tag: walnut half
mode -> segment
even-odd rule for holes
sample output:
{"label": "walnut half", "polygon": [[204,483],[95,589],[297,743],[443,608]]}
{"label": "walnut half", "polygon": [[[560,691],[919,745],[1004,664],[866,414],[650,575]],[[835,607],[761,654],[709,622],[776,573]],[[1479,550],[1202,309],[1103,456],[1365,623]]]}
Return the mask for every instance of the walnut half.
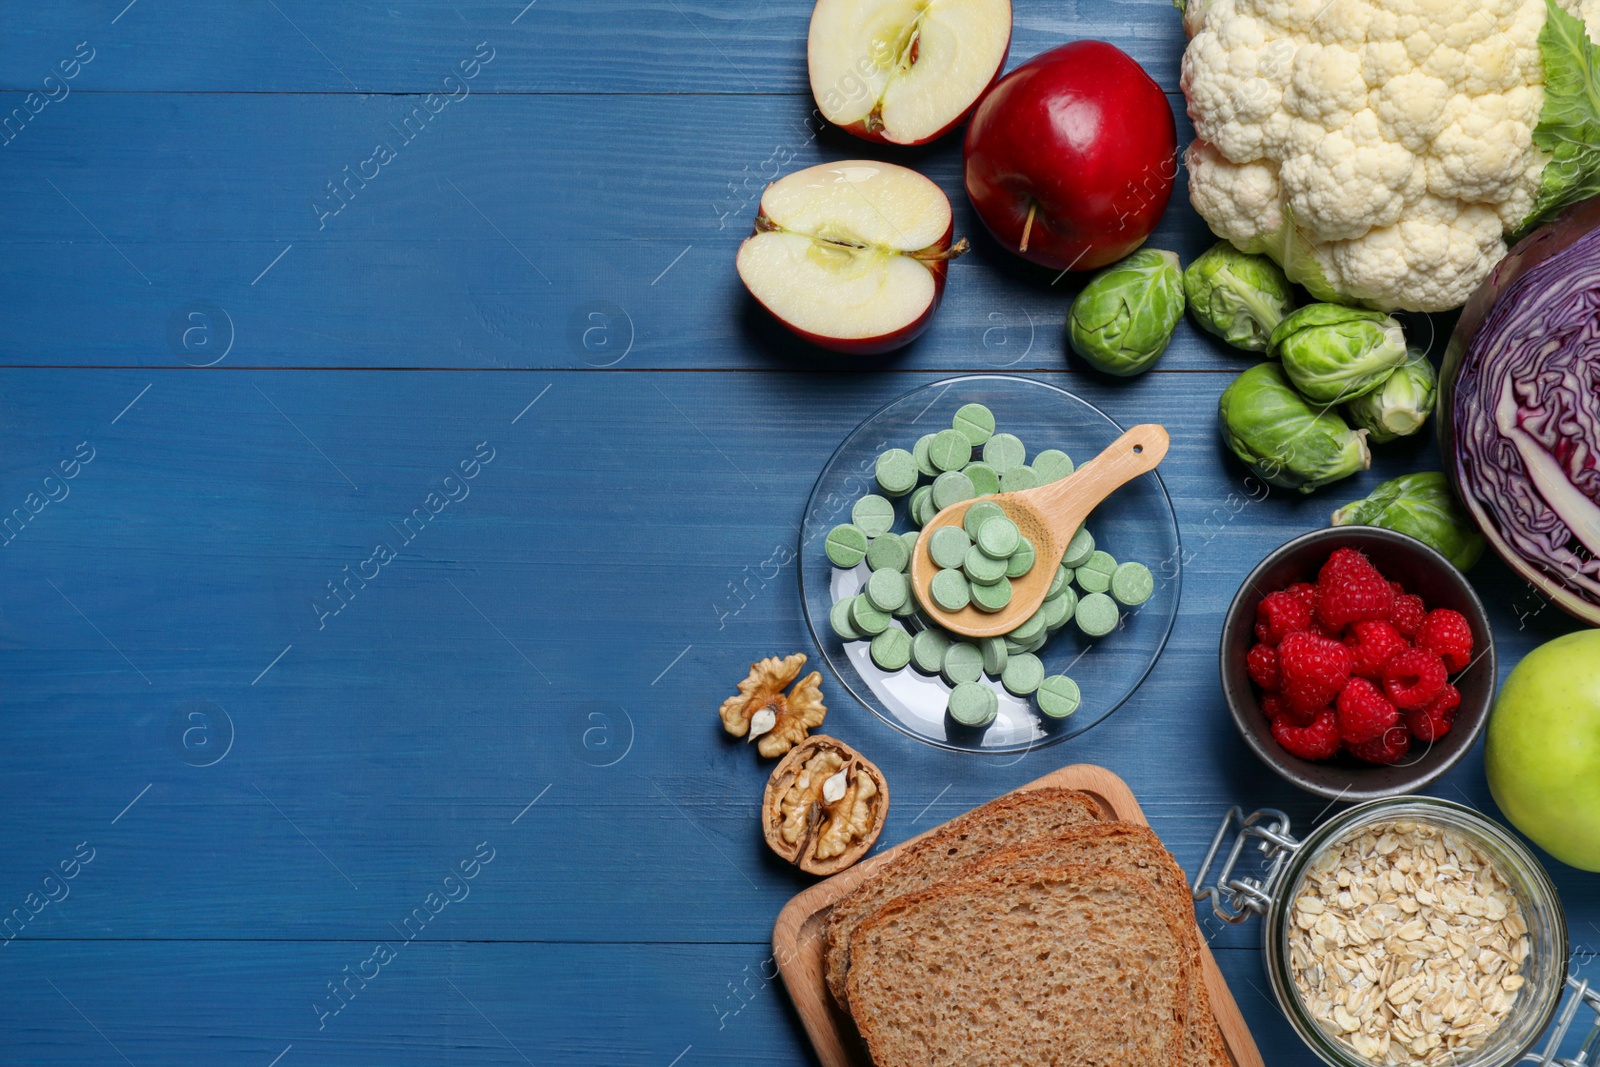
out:
{"label": "walnut half", "polygon": [[767,843],[777,854],[807,873],[829,876],[852,865],[872,848],[885,822],[890,796],[880,770],[848,745],[825,735],[814,735],[792,749],[775,768],[766,787],[763,805],[763,828]]}
{"label": "walnut half", "polygon": [[802,652],[783,658],[769,657],[751,664],[750,673],[738,686],[739,694],[725,700],[718,711],[726,732],[735,737],[745,737],[758,742],[757,747],[761,755],[770,758],[781,756],[806,738],[810,729],[822,725],[826,712],[820,690],[821,674],[815,671],[801,680],[785,695],[784,690],[797,676],[808,659]]}

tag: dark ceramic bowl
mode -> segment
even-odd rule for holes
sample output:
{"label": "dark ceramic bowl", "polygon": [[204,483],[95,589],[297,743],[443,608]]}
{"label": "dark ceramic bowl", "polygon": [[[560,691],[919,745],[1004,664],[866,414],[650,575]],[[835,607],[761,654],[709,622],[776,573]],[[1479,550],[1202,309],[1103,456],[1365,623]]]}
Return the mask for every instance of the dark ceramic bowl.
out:
{"label": "dark ceramic bowl", "polygon": [[[1406,535],[1375,527],[1349,526],[1317,530],[1293,539],[1269,554],[1246,578],[1228,610],[1220,643],[1221,682],[1230,711],[1242,738],[1262,761],[1287,781],[1323,797],[1353,802],[1415,793],[1444,774],[1466,754],[1484,728],[1496,688],[1496,659],[1492,634],[1483,606],[1465,577],[1436,550]],[[1298,581],[1314,581],[1319,568],[1336,548],[1348,546],[1363,551],[1386,577],[1402,582],[1407,591],[1421,596],[1429,609],[1450,608],[1465,616],[1474,636],[1474,655],[1467,668],[1451,679],[1462,695],[1452,731],[1431,745],[1415,741],[1402,764],[1376,767],[1343,753],[1329,761],[1307,761],[1289,754],[1272,736],[1246,668],[1246,655],[1253,644],[1256,609],[1265,594]]]}

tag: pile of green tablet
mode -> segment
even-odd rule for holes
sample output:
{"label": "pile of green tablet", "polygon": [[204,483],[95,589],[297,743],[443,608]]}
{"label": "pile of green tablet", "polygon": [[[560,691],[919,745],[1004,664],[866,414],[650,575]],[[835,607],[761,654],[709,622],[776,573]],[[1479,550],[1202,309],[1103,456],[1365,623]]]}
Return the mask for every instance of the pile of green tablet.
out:
{"label": "pile of green tablet", "polygon": [[[1142,605],[1154,591],[1153,574],[1141,563],[1121,563],[1097,546],[1087,527],[1076,531],[1039,610],[1004,636],[972,640],[949,635],[919,608],[907,574],[920,527],[949,505],[999,492],[1032,488],[1071,474],[1074,464],[1064,452],[1046,449],[1027,464],[1025,445],[1013,435],[995,432],[994,415],[982,405],[968,404],[956,413],[950,429],[924,435],[911,451],[892,449],[877,457],[876,476],[883,495],[865,495],[852,507],[851,522],[836,527],[827,534],[824,551],[835,566],[852,569],[865,560],[871,572],[861,593],[835,601],[830,612],[830,626],[844,640],[869,640],[871,660],[885,672],[911,667],[941,677],[950,688],[948,711],[954,722],[971,727],[988,726],[998,713],[998,693],[979,681],[986,674],[1016,696],[1033,695],[1042,714],[1059,720],[1076,712],[1081,698],[1077,684],[1064,675],[1047,677],[1036,652],[1069,621],[1090,638],[1104,637],[1120,624],[1120,606]],[[983,611],[999,611],[1011,601],[1011,580],[1029,573],[1037,561],[1034,547],[997,503],[981,500],[969,507],[962,525],[939,529],[929,539],[929,554],[939,569],[928,590],[938,606],[951,612],[972,604]],[[911,531],[895,533],[896,498],[904,498]],[[915,620],[915,635],[896,620]]]}

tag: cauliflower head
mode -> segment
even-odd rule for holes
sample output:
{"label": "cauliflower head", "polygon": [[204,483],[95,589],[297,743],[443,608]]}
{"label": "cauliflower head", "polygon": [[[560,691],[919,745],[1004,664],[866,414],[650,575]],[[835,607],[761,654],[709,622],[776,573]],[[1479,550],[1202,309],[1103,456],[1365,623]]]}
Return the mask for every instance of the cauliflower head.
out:
{"label": "cauliflower head", "polygon": [[1595,114],[1595,39],[1600,39],[1600,0],[1229,0],[1189,0],[1184,23],[1192,37],[1182,60],[1182,86],[1198,136],[1186,154],[1192,203],[1216,233],[1246,252],[1268,254],[1319,300],[1357,302],[1386,310],[1441,311],[1460,306],[1507,251],[1507,237],[1574,200],[1600,192],[1600,115]]}

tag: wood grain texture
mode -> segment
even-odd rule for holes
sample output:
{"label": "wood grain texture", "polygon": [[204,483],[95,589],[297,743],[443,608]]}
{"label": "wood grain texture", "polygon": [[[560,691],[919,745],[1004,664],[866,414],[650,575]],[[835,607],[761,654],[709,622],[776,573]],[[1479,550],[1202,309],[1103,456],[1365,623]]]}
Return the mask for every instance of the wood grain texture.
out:
{"label": "wood grain texture", "polygon": [[[870,1062],[848,1022],[832,1003],[824,978],[826,922],[834,904],[868,878],[909,842],[905,842],[798,894],[780,911],[772,936],[774,955],[788,992],[822,1067],[870,1067]],[[1050,787],[1076,789],[1091,796],[1107,820],[1149,826],[1135,796],[1123,780],[1104,768],[1086,764],[1071,764],[1015,789],[1019,793]],[[1208,945],[1201,943],[1203,973],[1213,1012],[1235,1067],[1265,1067],[1261,1055]],[[932,827],[911,840],[936,832],[940,827]]]}
{"label": "wood grain texture", "polygon": [[[879,850],[1070,761],[1103,764],[1127,779],[1177,860],[1192,873],[1227,806],[1273,804],[1308,826],[1326,807],[1268,775],[1234,735],[1215,687],[1215,630],[1236,585],[1263,554],[1388,476],[1440,466],[1431,438],[1376,449],[1375,468],[1311,499],[1265,490],[1225,454],[1214,427],[1215,398],[1245,363],[1185,323],[1157,371],[1131,381],[1108,380],[1065,358],[1060,328],[1077,279],[1040,276],[988,242],[961,194],[959,143],[894,154],[952,194],[958,229],[976,239],[930,332],[896,358],[828,361],[792,342],[744,298],[730,265],[765,180],[818,161],[877,154],[862,142],[811,128],[802,61],[806,0],[586,0],[200,4],[198,0],[70,1],[10,11],[0,51],[0,111],[8,114],[85,40],[97,51],[72,86],[0,147],[0,513],[15,525],[0,542],[0,917],[42,899],[43,877],[87,843],[95,857],[0,950],[0,1064],[634,1064],[807,1063],[805,1034],[777,984],[768,938],[773,917],[808,880],[766,853],[755,814],[769,766],[719,732],[714,710],[755,657],[812,648],[795,587],[795,539],[810,484],[840,439],[885,401],[959,369],[1018,371],[1067,387],[1126,424],[1159,420],[1174,437],[1163,471],[1185,543],[1184,592],[1173,640],[1143,688],[1115,717],[1058,749],[993,760],[933,750],[886,728],[825,677],[829,729],[880,765],[896,796]],[[1093,34],[1122,44],[1173,92],[1182,38],[1167,0],[1019,0],[1011,64],[1059,40]],[[484,841],[496,855],[409,949],[322,1031],[310,1004],[426,902]],[[1269,1063],[1309,1062],[1266,994],[1256,928],[1201,924]],[[1490,559],[1474,570],[1507,669],[1539,641],[1573,628]],[[1586,968],[1600,939],[1600,883],[1550,861]],[[481,40],[495,57],[409,141],[397,130]],[[1191,259],[1212,240],[1186,203],[1183,179],[1153,243]],[[1496,813],[1476,751],[1433,791]],[[398,143],[378,177],[326,199],[381,139]],[[481,442],[495,457],[462,480]],[[370,576],[377,543],[397,553]]]}

